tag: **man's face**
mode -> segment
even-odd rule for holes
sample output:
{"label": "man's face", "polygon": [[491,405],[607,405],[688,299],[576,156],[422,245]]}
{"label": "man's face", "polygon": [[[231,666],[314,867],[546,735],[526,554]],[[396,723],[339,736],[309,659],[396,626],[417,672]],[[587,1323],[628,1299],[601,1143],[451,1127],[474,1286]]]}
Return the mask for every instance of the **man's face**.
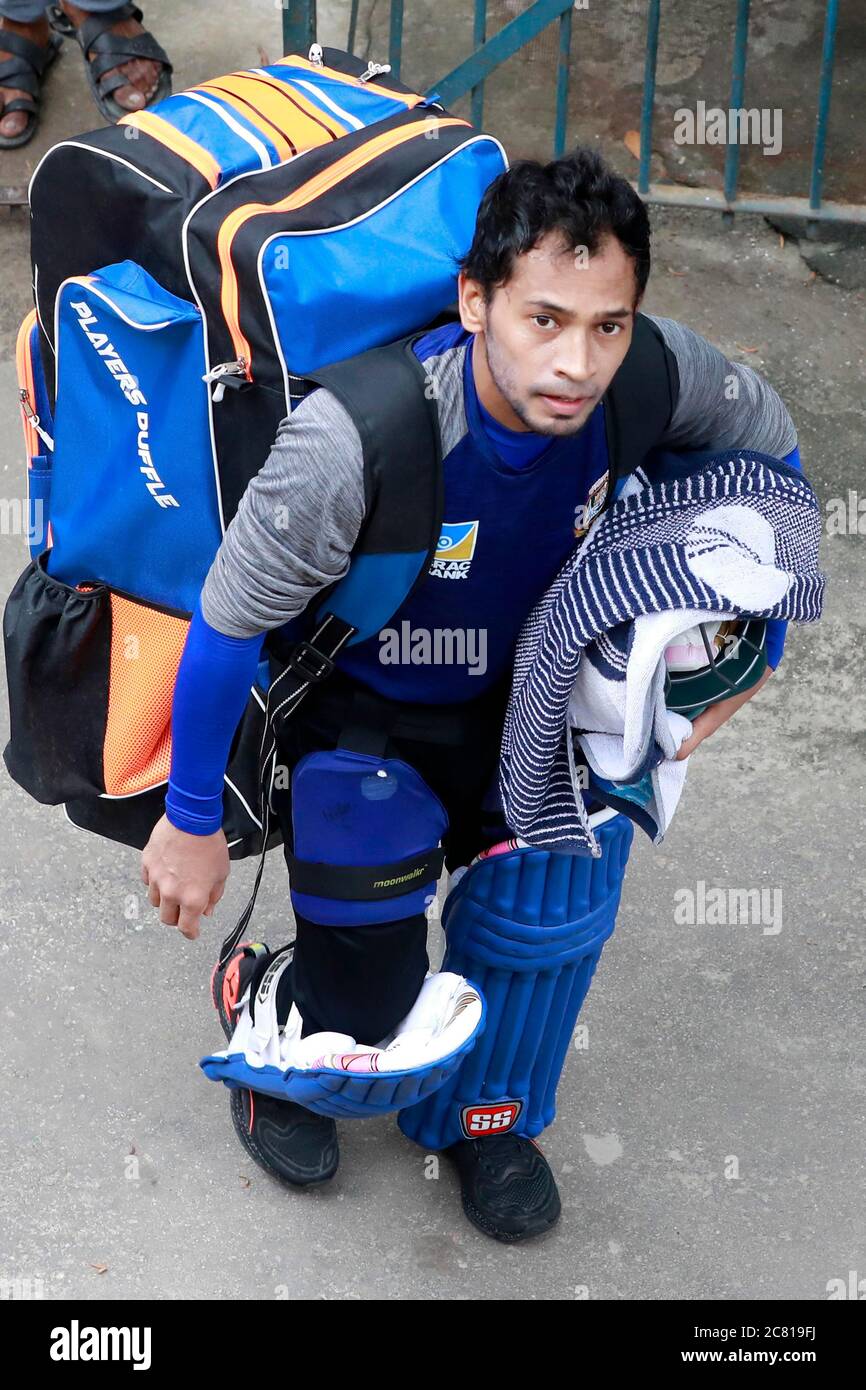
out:
{"label": "man's face", "polygon": [[594,256],[568,249],[555,231],[543,236],[535,248],[516,258],[512,276],[506,285],[494,290],[490,306],[485,305],[481,288],[462,273],[459,279],[460,313],[464,327],[477,334],[473,357],[476,387],[483,406],[505,426],[553,436],[570,436],[580,430],[610,384],[629,347],[637,304],[634,264],[615,237],[607,236]]}

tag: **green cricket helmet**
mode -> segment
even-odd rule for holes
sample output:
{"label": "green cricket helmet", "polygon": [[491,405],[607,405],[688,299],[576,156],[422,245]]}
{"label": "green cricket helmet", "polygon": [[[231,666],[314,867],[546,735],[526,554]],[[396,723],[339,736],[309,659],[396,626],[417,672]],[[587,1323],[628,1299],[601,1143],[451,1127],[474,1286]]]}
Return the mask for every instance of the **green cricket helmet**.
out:
{"label": "green cricket helmet", "polygon": [[666,677],[665,686],[666,707],[692,720],[712,705],[749,689],[757,683],[767,669],[766,639],[767,629],[766,619],[750,618],[701,623],[675,637],[665,650]]}

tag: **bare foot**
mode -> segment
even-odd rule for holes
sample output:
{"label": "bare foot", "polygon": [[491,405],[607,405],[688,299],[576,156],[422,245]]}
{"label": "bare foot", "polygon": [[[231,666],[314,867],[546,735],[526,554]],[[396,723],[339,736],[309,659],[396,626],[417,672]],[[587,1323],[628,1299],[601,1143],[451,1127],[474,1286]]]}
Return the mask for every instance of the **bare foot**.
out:
{"label": "bare foot", "polygon": [[[163,65],[156,61],[134,59],[111,70],[106,76],[119,72],[128,78],[128,85],[119,87],[110,94],[112,99],[125,110],[132,111],[142,110],[157,90]],[[60,7],[75,27],[79,28],[86,19],[93,16],[67,0],[59,0]],[[143,25],[133,19],[127,19],[111,25],[110,33],[130,37],[144,33]]]}
{"label": "bare foot", "polygon": [[[50,38],[50,31],[47,20],[43,17],[33,23],[25,24],[6,19],[0,19],[0,35],[4,29],[18,34],[47,49]],[[23,132],[30,118],[27,112],[19,110],[5,116],[0,121],[0,135],[7,138],[15,138]],[[28,97],[29,93],[9,87],[0,86],[0,106],[21,97]],[[0,63],[13,56],[2,48],[2,38],[0,38]]]}

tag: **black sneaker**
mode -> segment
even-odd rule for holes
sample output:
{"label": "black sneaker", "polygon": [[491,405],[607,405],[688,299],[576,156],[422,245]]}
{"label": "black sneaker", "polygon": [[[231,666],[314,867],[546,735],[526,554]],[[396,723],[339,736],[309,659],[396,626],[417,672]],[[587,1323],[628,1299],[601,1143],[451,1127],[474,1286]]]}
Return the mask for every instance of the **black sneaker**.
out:
{"label": "black sneaker", "polygon": [[335,1122],[331,1117],[321,1116],[294,1102],[281,1100],[264,1093],[245,1088],[231,1090],[231,1117],[236,1132],[246,1150],[258,1165],[283,1182],[295,1186],[305,1186],[326,1181],[334,1176],[340,1162]]}
{"label": "black sneaker", "polygon": [[561,1213],[561,1203],[553,1175],[541,1150],[535,1141],[522,1135],[505,1134],[458,1141],[442,1151],[455,1163],[461,1180],[463,1209],[468,1219],[482,1232],[500,1241],[510,1242],[545,1233],[556,1223]]}
{"label": "black sneaker", "polygon": [[[230,1111],[235,1130],[244,1147],[256,1163],[280,1181],[295,1186],[306,1186],[333,1178],[339,1163],[339,1150],[335,1123],[332,1118],[319,1115],[298,1104],[246,1088],[232,1088],[230,1092]],[[236,947],[223,967],[215,967],[211,981],[212,999],[227,1039],[234,1033],[236,1007],[253,979],[255,988],[271,956],[269,949],[261,943],[242,942]]]}
{"label": "black sneaker", "polygon": [[235,1014],[239,1004],[245,993],[257,964],[270,958],[270,950],[264,943],[245,941],[236,946],[223,966],[217,962],[211,974],[211,998],[227,1040],[231,1039],[237,1023]]}

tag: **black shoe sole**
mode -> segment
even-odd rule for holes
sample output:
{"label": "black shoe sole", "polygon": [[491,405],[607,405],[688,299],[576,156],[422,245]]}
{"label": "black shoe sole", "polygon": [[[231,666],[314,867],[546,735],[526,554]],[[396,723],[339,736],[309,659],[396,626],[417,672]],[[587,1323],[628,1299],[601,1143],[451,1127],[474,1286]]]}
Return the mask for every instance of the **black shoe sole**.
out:
{"label": "black shoe sole", "polygon": [[[555,1182],[543,1154],[536,1146],[538,1157],[549,1177],[550,1193],[542,1209],[530,1217],[520,1229],[509,1229],[506,1223],[515,1220],[503,1214],[498,1222],[496,1211],[480,1208],[472,1198],[472,1167],[463,1154],[459,1159],[457,1153],[463,1141],[442,1150],[456,1168],[461,1184],[461,1200],[464,1213],[469,1221],[484,1234],[503,1243],[510,1243],[546,1234],[559,1220],[561,1213],[561,1202]],[[473,1141],[483,1145],[484,1141]]]}
{"label": "black shoe sole", "polygon": [[467,1218],[478,1230],[502,1243],[511,1243],[545,1234],[558,1222],[561,1212],[561,1205],[557,1204],[556,1209],[549,1219],[537,1223],[531,1227],[517,1232],[508,1232],[498,1228],[472,1202],[465,1194],[461,1197],[463,1210]]}
{"label": "black shoe sole", "polygon": [[[333,1177],[339,1165],[339,1152],[335,1123],[326,1117],[316,1115],[293,1102],[283,1101],[244,1089],[232,1088],[230,1092],[230,1109],[235,1132],[246,1150],[258,1166],[284,1185],[306,1187],[327,1181]],[[302,1155],[286,1152],[275,1159],[261,1147],[256,1131],[269,1122],[268,1112],[273,1115],[272,1106],[281,1107],[278,1112],[283,1123],[278,1136],[280,1144],[285,1144],[287,1150],[306,1128],[307,1151]],[[253,1124],[250,1130],[248,1106],[248,1096],[252,1096]],[[298,1112],[295,1125],[291,1124],[293,1111]]]}

